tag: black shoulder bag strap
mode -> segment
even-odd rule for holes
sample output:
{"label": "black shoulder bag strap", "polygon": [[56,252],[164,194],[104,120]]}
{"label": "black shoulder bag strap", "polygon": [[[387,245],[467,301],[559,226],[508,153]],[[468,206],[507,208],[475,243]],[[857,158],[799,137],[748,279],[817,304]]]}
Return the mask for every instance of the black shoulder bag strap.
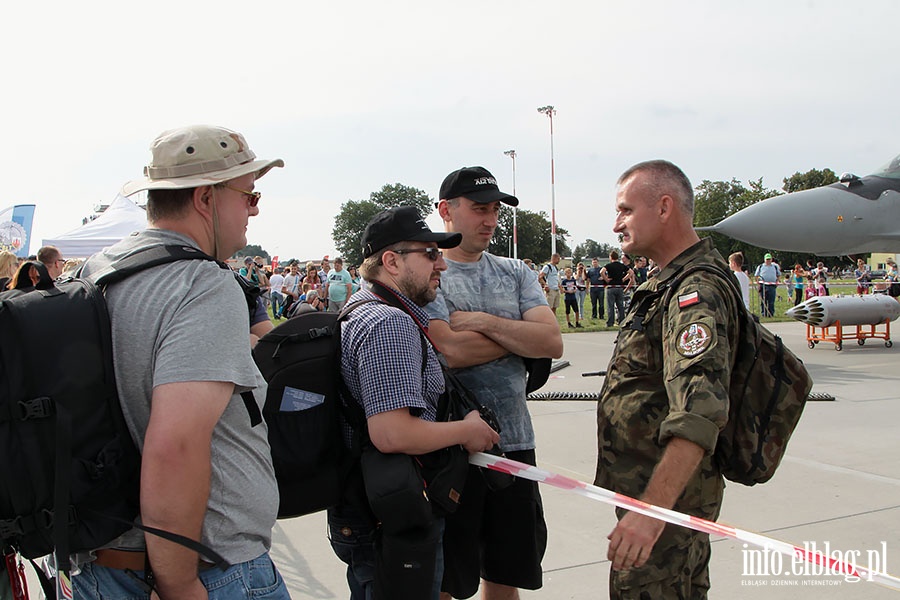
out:
{"label": "black shoulder bag strap", "polygon": [[[439,408],[439,414],[445,419],[455,408],[460,414],[460,419],[473,410],[477,410],[484,421],[499,434],[501,429],[498,419],[490,409],[479,402],[457,377],[450,368],[438,347],[430,337],[425,327],[408,308],[394,291],[377,281],[370,282],[373,292],[381,298],[383,293],[387,303],[409,314],[420,330],[423,342],[423,381],[427,359],[427,349],[424,344],[426,338],[433,348],[444,376],[445,384],[444,405]],[[513,483],[513,476],[483,469],[480,470],[489,488],[496,491],[507,487]],[[489,453],[502,456],[499,445],[495,444]],[[458,406],[451,406],[451,402],[455,402]]]}
{"label": "black shoulder bag strap", "polygon": [[437,354],[437,347],[428,335],[427,329],[409,309],[398,295],[394,291],[375,280],[369,282],[371,290],[380,300],[383,303],[403,311],[415,322],[420,332],[420,338],[422,346],[422,366],[421,370],[423,382],[427,367],[427,350],[429,342]]}
{"label": "black shoulder bag strap", "polygon": [[[346,305],[340,313],[330,334],[338,337],[335,350],[338,385],[341,401],[339,405],[344,418],[351,427],[353,432],[351,443],[351,453],[358,458],[364,446],[369,442],[366,417],[364,409],[353,395],[346,383],[341,371],[341,327],[344,320],[355,310],[363,305],[371,303],[390,304],[381,296],[374,298],[359,300]],[[423,338],[422,345],[423,356],[422,367],[423,381],[427,362],[427,343]]]}
{"label": "black shoulder bag strap", "polygon": [[455,396],[462,402],[464,411],[478,410],[485,421],[496,431],[500,434],[500,426],[496,417],[490,409],[477,401],[472,394],[462,383],[452,371],[441,353],[438,347],[430,337],[425,327],[411,312],[393,290],[376,281],[369,282],[374,293],[384,298],[387,303],[406,312],[412,318],[419,328],[423,338],[423,377],[427,358],[427,349],[424,345],[426,337],[434,350],[444,375],[446,384],[456,392]]}

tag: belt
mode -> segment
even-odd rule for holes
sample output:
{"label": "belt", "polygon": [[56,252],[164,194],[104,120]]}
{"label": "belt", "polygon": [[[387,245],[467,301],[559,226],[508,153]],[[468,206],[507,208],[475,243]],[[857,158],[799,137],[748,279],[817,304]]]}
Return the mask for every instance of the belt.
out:
{"label": "belt", "polygon": [[[104,567],[114,569],[121,570],[144,571],[146,566],[146,552],[142,551],[130,551],[111,549],[96,550],[96,559],[93,564]],[[202,571],[213,568],[214,564],[198,559],[198,569]]]}
{"label": "belt", "polygon": [[111,549],[96,550],[96,559],[93,564],[104,567],[121,570],[125,570],[144,571],[146,564],[146,553],[142,551],[127,551]]}

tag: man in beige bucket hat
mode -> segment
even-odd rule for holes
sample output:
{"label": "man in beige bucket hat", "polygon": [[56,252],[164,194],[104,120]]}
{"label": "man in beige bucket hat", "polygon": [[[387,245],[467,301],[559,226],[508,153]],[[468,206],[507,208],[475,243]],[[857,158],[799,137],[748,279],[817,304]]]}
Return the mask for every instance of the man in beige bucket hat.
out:
{"label": "man in beige bucket hat", "polygon": [[[130,432],[142,451],[140,514],[143,524],[198,540],[222,556],[230,566],[224,570],[183,546],[131,529],[103,549],[94,550],[73,581],[76,598],[149,597],[148,583],[153,583],[159,599],[207,599],[207,589],[217,589],[220,598],[290,598],[283,581],[268,555],[279,500],[264,423],[253,427],[240,393],[251,391],[258,407],[265,401],[265,383],[250,355],[248,306],[232,272],[209,260],[182,260],[146,269],[105,290],[112,328],[115,372],[120,401]],[[83,269],[86,276],[95,277],[116,260],[147,248],[166,245],[194,248],[223,261],[245,245],[249,218],[258,214],[260,194],[255,188],[256,181],[282,160],[258,160],[241,134],[220,127],[192,126],[163,132],[151,145],[152,160],[144,170],[145,178],[125,184],[124,195],[147,189],[149,227],[90,258]],[[144,565],[150,565],[154,577],[148,578]]]}

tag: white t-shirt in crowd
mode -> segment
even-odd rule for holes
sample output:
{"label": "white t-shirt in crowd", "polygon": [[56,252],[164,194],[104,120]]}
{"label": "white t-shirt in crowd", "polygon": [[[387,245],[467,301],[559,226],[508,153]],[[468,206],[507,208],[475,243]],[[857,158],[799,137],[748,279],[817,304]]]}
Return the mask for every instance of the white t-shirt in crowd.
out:
{"label": "white t-shirt in crowd", "polygon": [[735,276],[738,281],[740,288],[745,307],[749,309],[749,286],[750,284],[748,275],[744,271],[738,270],[740,271],[733,271]]}

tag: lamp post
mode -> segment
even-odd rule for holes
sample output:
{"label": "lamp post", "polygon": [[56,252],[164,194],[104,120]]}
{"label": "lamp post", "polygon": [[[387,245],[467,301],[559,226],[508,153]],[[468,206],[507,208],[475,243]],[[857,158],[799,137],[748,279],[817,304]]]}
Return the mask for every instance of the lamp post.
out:
{"label": "lamp post", "polygon": [[[516,196],[516,172],[515,167],[516,151],[514,150],[503,151],[505,155],[510,157],[512,161],[512,195]],[[513,258],[518,259],[517,250],[517,207],[513,207],[513,233],[512,237],[513,243]]]}
{"label": "lamp post", "polygon": [[556,255],[556,232],[555,209],[555,173],[554,160],[553,137],[553,116],[556,112],[555,108],[551,105],[541,107],[537,108],[538,112],[545,114],[549,117],[550,123],[551,168],[551,253]]}

